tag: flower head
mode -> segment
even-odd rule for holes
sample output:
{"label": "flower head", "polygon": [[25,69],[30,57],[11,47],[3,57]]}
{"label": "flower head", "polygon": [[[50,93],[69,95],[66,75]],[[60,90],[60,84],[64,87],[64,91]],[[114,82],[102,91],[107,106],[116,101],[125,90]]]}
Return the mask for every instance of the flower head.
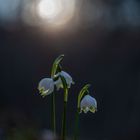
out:
{"label": "flower head", "polygon": [[53,79],[49,78],[45,78],[43,79],[39,82],[38,89],[40,93],[43,97],[50,94],[54,91],[54,83]]}
{"label": "flower head", "polygon": [[97,112],[97,103],[96,99],[92,97],[89,95],[85,95],[81,101],[80,106],[80,112],[84,111],[82,112],[87,113],[89,111],[93,112],[91,113],[95,113],[96,110]]}
{"label": "flower head", "polygon": [[[64,71],[62,71],[58,73],[57,74],[56,76],[63,76],[65,78],[68,88],[70,88],[72,83],[73,85],[74,83],[72,77],[66,72]],[[58,91],[60,88],[63,88],[63,86],[61,78],[59,77],[58,80],[55,81],[55,85],[56,85]]]}

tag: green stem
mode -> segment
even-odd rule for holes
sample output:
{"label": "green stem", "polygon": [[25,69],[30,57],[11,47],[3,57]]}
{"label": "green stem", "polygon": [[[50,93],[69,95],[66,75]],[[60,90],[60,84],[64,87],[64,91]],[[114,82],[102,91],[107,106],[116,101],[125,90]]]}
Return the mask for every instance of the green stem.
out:
{"label": "green stem", "polygon": [[53,91],[52,100],[52,128],[55,135],[56,132],[56,114],[55,101],[55,93]]}
{"label": "green stem", "polygon": [[62,140],[66,140],[66,113],[67,107],[68,93],[68,89],[66,89],[68,88],[64,89],[64,105],[63,112],[62,125],[62,131],[61,129],[62,133],[61,131],[62,135],[61,138],[62,136]]}
{"label": "green stem", "polygon": [[79,110],[78,108],[76,112],[75,123],[74,136],[74,140],[77,140],[78,138],[78,132],[79,120]]}

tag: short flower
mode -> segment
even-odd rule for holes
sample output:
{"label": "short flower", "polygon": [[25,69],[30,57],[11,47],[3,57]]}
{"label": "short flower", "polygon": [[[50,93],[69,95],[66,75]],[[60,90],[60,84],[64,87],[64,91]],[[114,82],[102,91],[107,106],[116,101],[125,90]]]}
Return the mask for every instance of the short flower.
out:
{"label": "short flower", "polygon": [[81,100],[80,107],[80,112],[84,111],[82,112],[87,113],[88,111],[92,111],[90,112],[95,113],[96,110],[97,112],[97,103],[96,99],[92,97],[89,95],[85,95],[83,99]]}
{"label": "short flower", "polygon": [[[56,76],[62,76],[65,78],[68,88],[70,88],[72,83],[73,85],[74,83],[72,77],[66,72],[64,71],[59,72]],[[63,85],[60,77],[59,78],[59,79],[55,81],[55,85],[56,85],[58,91],[60,88],[63,88]]]}
{"label": "short flower", "polygon": [[40,93],[43,97],[50,94],[54,91],[54,83],[53,79],[49,78],[45,78],[43,79],[39,82],[38,89]]}

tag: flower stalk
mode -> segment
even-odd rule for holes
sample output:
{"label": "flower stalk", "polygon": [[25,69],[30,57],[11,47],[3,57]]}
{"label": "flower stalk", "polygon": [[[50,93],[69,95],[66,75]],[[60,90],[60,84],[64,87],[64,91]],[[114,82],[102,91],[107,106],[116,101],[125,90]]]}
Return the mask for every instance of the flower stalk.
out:
{"label": "flower stalk", "polygon": [[52,96],[52,129],[55,136],[56,133],[56,112],[55,99],[55,93],[53,91]]}
{"label": "flower stalk", "polygon": [[64,77],[62,76],[60,76],[63,86],[64,90],[64,98],[63,111],[62,124],[61,134],[61,138],[62,140],[66,140],[66,117],[67,109],[68,95],[68,88],[67,83]]}
{"label": "flower stalk", "polygon": [[[54,133],[55,136],[56,130],[56,110],[55,101],[56,103],[55,98],[55,94],[53,91],[52,98],[52,129]],[[65,55],[61,55],[57,57],[54,62],[52,67],[51,74],[51,78],[53,79],[54,78],[56,73],[59,68],[59,65],[62,60],[64,56]]]}
{"label": "flower stalk", "polygon": [[62,136],[62,140],[66,140],[66,114],[67,106],[67,102],[65,100],[64,103],[63,113],[62,124],[62,133],[61,131],[62,135],[61,138]]}
{"label": "flower stalk", "polygon": [[79,123],[79,114],[80,108],[78,108],[76,112],[75,119],[75,125],[74,136],[74,140],[77,140],[78,139],[78,135],[79,131],[78,133]]}

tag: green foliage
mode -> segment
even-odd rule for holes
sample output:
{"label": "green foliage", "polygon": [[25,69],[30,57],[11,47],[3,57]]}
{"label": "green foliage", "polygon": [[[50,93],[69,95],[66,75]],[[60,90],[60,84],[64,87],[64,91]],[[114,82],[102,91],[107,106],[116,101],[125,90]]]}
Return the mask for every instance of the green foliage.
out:
{"label": "green foliage", "polygon": [[58,69],[59,68],[61,67],[58,67],[64,56],[65,55],[61,55],[57,57],[54,62],[52,66],[51,75],[51,76],[53,79]]}

